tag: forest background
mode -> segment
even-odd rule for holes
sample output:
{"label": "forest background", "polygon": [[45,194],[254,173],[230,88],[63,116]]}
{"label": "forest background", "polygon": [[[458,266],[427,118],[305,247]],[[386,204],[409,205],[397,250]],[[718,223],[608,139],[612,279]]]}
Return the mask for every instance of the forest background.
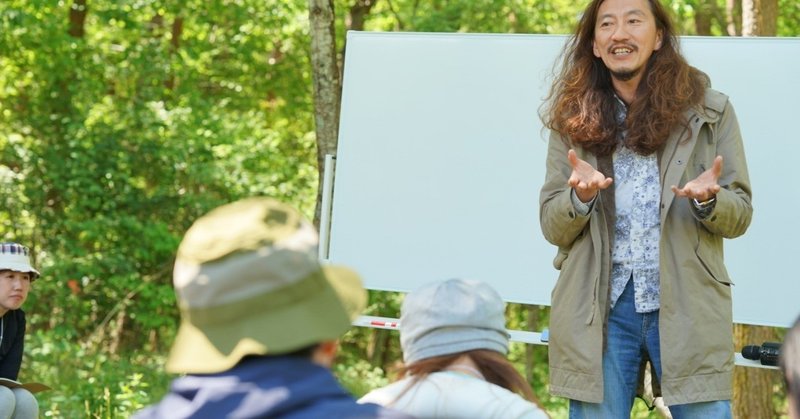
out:
{"label": "forest background", "polygon": [[[44,276],[35,282],[25,307],[29,322],[21,380],[46,382],[55,389],[38,394],[43,418],[122,418],[162,397],[173,377],[163,372],[163,363],[179,321],[171,280],[173,256],[182,235],[195,218],[218,205],[251,195],[270,195],[291,203],[316,220],[320,157],[335,152],[342,60],[346,30],[570,34],[585,3],[558,0],[6,0],[0,6],[0,241],[18,241],[31,247]],[[667,4],[682,34],[724,36],[800,36],[800,3],[795,0],[675,0]],[[335,373],[355,395],[387,383],[400,356],[397,332],[356,327],[344,337]],[[737,418],[786,417],[784,390],[776,371],[736,367],[734,408]],[[514,343],[510,357],[529,380],[544,407],[555,419],[566,415],[566,401],[547,395],[547,347]],[[508,328],[538,330],[547,323],[548,307],[508,305]],[[367,314],[398,317],[402,294],[371,291]],[[782,339],[782,329],[735,325],[738,344]],[[659,417],[638,400],[635,417]]]}

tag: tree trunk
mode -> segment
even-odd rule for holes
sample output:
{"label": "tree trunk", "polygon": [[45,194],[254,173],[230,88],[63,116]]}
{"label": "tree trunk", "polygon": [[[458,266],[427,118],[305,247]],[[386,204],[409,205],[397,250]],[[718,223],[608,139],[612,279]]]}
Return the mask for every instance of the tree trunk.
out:
{"label": "tree trunk", "polygon": [[742,7],[741,0],[726,0],[726,31],[729,36],[737,36],[741,35],[741,21]]}
{"label": "tree trunk", "polygon": [[696,35],[702,35],[704,36],[711,35],[711,22],[713,14],[713,4],[706,0],[701,0],[698,4],[695,13],[695,29]]}
{"label": "tree trunk", "polygon": [[68,33],[75,38],[83,38],[85,31],[85,22],[88,7],[85,0],[75,0],[69,10],[69,26]]}
{"label": "tree trunk", "polygon": [[[525,355],[526,359],[525,366],[525,378],[531,384],[534,380],[533,365],[535,360],[534,349],[534,344],[527,344],[525,347]],[[540,307],[536,305],[527,305],[527,319],[528,331],[534,332],[539,331]]]}
{"label": "tree trunk", "polygon": [[108,352],[115,355],[118,355],[120,350],[123,334],[125,330],[125,326],[127,315],[127,309],[124,305],[116,315],[116,319],[111,327],[113,328],[110,334],[111,342],[109,343]]}
{"label": "tree trunk", "polygon": [[170,52],[173,54],[179,50],[180,46],[183,29],[184,20],[181,16],[176,16],[172,23],[171,30],[171,34],[172,34],[170,42],[171,47]]}
{"label": "tree trunk", "polygon": [[[726,33],[730,18],[727,8],[725,11],[721,10],[716,1],[717,0],[700,0],[697,6],[695,17],[695,25],[696,35],[713,36],[711,29],[715,21],[719,27],[726,28]],[[731,1],[738,1],[736,0],[728,0]]]}
{"label": "tree trunk", "polygon": [[335,40],[335,18],[333,0],[309,0],[309,9],[311,44],[311,60],[314,85],[315,122],[316,126],[318,175],[319,182],[314,222],[318,228],[321,215],[322,182],[325,156],[329,154],[335,154],[337,148],[341,89],[340,75],[337,60]]}
{"label": "tree trunk", "polygon": [[[775,410],[773,404],[773,387],[778,381],[780,377],[778,371],[751,367],[735,367],[734,374],[734,396],[732,405],[734,418],[773,418]],[[744,345],[760,345],[767,341],[776,341],[775,329],[768,327],[737,324],[734,327],[734,338],[737,343],[736,347],[739,351]]]}
{"label": "tree trunk", "polygon": [[379,367],[386,371],[385,358],[386,351],[389,339],[388,331],[383,329],[372,329],[372,338],[367,347],[367,357],[370,363],[374,367]]}
{"label": "tree trunk", "polygon": [[363,30],[366,17],[377,2],[379,0],[356,0],[349,12],[348,19],[346,23],[349,29],[359,31]]}
{"label": "tree trunk", "polygon": [[[170,51],[170,55],[174,55],[179,51],[180,47],[184,21],[182,17],[176,16],[172,23],[171,28]],[[177,84],[176,76],[174,70],[170,67],[170,73],[165,84],[166,88],[171,91],[174,90]]]}
{"label": "tree trunk", "polygon": [[778,7],[777,0],[742,0],[742,36],[775,36],[777,32],[777,21]]}

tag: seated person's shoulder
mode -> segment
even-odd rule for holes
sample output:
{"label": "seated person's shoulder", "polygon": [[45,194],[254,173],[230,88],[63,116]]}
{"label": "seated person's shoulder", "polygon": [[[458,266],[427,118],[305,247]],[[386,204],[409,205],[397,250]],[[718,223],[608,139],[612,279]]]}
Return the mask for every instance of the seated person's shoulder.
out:
{"label": "seated person's shoulder", "polygon": [[321,418],[334,419],[413,419],[413,416],[409,416],[408,414],[372,403],[361,403],[357,404],[354,402],[337,401],[329,403],[319,403],[313,409],[299,411],[282,416],[281,419],[317,419]]}

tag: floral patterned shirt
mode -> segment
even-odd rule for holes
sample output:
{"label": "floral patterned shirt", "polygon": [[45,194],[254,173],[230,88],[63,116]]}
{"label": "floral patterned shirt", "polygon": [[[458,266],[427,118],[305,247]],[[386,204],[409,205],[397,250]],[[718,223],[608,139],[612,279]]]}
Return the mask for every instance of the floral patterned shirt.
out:
{"label": "floral patterned shirt", "polygon": [[[616,216],[614,243],[612,252],[611,291],[611,306],[613,307],[626,286],[629,279],[633,279],[636,312],[643,313],[659,310],[660,304],[659,257],[660,223],[660,187],[658,163],[656,153],[645,156],[640,155],[621,144],[613,154]],[[628,108],[619,100],[617,119],[618,123],[624,123]],[[624,130],[620,139],[624,138]]]}

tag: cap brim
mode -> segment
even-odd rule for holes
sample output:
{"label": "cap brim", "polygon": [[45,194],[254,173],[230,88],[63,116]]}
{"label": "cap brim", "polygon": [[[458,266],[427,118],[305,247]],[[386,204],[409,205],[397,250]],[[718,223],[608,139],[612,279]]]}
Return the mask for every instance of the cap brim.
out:
{"label": "cap brim", "polygon": [[34,268],[29,264],[19,263],[4,263],[0,269],[1,270],[10,270],[20,272],[30,273],[34,275],[38,278],[40,275],[39,271]]}
{"label": "cap brim", "polygon": [[[360,279],[355,272],[347,268],[336,266],[324,266],[321,272],[303,280],[306,290],[293,290],[294,295],[301,291],[303,296],[288,304],[276,303],[275,293],[267,293],[236,304],[236,310],[248,309],[247,314],[228,321],[197,326],[183,312],[181,323],[166,366],[167,372],[196,374],[220,372],[230,369],[245,356],[288,353],[324,341],[337,339],[351,327],[352,320],[360,314],[366,305],[367,296]],[[223,311],[232,307],[219,307]],[[225,313],[220,312],[222,318],[226,318]]]}

